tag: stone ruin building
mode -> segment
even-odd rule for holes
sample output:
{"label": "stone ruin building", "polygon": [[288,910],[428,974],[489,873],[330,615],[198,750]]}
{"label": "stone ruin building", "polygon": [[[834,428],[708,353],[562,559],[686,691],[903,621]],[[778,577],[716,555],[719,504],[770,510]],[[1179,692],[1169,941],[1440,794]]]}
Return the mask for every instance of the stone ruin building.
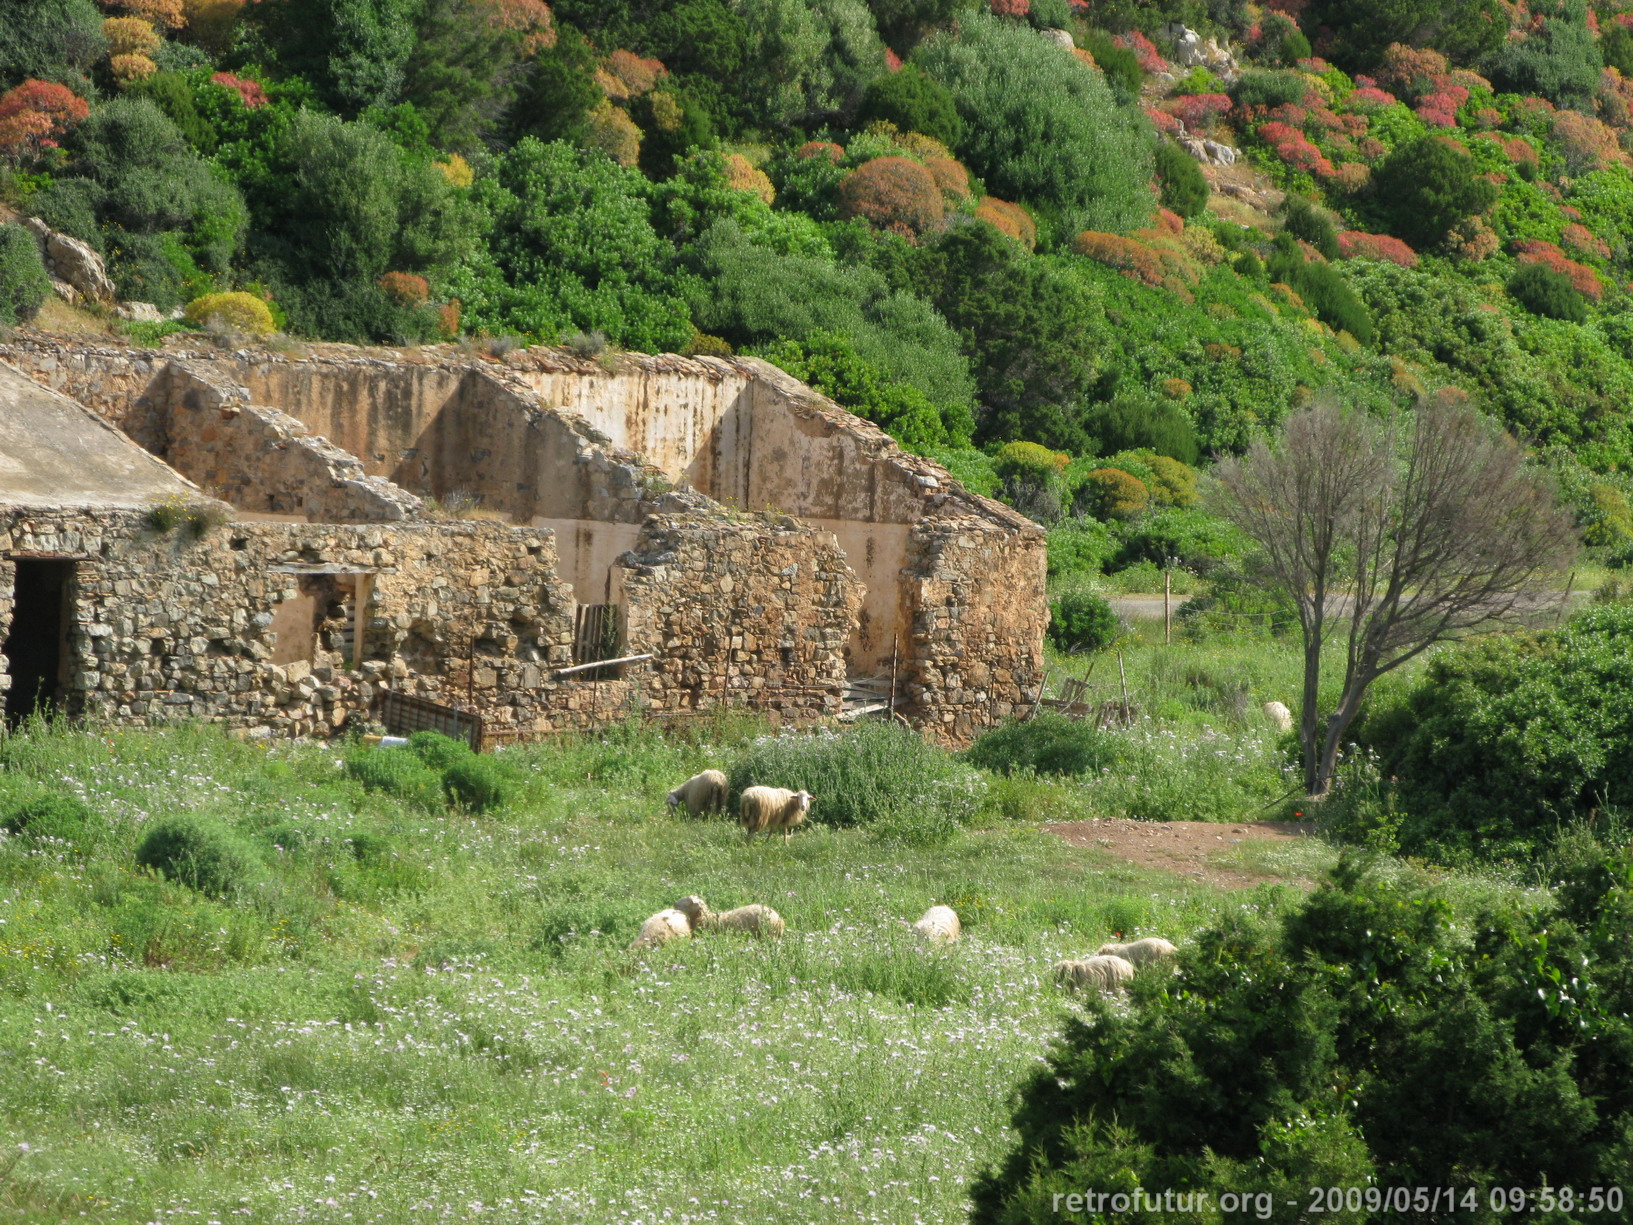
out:
{"label": "stone ruin building", "polygon": [[290,734],[324,734],[357,717],[415,726],[457,710],[490,741],[642,716],[675,717],[731,706],[801,723],[864,707],[897,714],[949,743],[1037,702],[1041,680],[1045,563],[1042,531],[1012,510],[967,491],[935,463],[905,454],[881,431],[759,360],[626,356],[604,365],[541,348],[482,358],[445,347],[396,351],[320,345],[292,352],[199,347],[198,337],[174,337],[157,351],[17,332],[0,350],[0,695],[11,720],[39,706],[139,725],[187,715]]}

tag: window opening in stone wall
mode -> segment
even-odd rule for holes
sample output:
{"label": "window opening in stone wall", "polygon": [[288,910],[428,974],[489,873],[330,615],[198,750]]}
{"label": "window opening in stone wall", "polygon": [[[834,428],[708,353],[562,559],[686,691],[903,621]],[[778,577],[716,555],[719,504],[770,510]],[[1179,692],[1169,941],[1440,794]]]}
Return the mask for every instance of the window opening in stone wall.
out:
{"label": "window opening in stone wall", "polygon": [[[620,606],[614,604],[580,604],[577,608],[575,620],[574,665],[618,658],[621,654],[623,622]],[[584,679],[611,679],[621,675],[619,666],[615,665],[582,675]]]}
{"label": "window opening in stone wall", "polygon": [[71,657],[68,642],[75,574],[75,562],[58,559],[21,558],[14,561],[14,595],[10,628],[1,651],[11,683],[5,695],[6,724],[13,726],[33,713],[47,713],[62,708]]}

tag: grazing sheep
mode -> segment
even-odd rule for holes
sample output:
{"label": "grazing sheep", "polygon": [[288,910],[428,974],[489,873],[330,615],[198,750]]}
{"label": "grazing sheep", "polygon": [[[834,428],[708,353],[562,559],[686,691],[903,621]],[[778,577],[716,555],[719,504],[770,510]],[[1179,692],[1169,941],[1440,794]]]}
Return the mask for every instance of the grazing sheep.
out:
{"label": "grazing sheep", "polygon": [[746,933],[773,938],[781,938],[786,928],[785,922],[775,909],[762,904],[750,904],[716,915],[709,915],[704,924],[711,930]]}
{"label": "grazing sheep", "polygon": [[667,794],[666,802],[671,812],[683,804],[692,818],[704,813],[723,812],[726,806],[728,785],[726,775],[720,770],[710,769],[693,776]]}
{"label": "grazing sheep", "polygon": [[1134,977],[1134,966],[1121,956],[1097,955],[1083,960],[1063,960],[1054,966],[1054,977],[1060,985],[1075,989],[1095,988],[1104,993],[1120,992]]}
{"label": "grazing sheep", "polygon": [[961,933],[961,922],[955,911],[946,905],[935,905],[928,909],[925,913],[914,925],[914,929],[920,939],[927,943],[946,944],[959,940]]}
{"label": "grazing sheep", "polygon": [[1112,956],[1124,959],[1136,966],[1143,966],[1174,957],[1177,953],[1176,945],[1163,938],[1151,937],[1127,943],[1104,943],[1096,952],[1096,956]]}
{"label": "grazing sheep", "polygon": [[1291,714],[1288,707],[1280,701],[1268,701],[1263,704],[1263,712],[1278,732],[1283,733],[1291,731],[1293,724]]}
{"label": "grazing sheep", "polygon": [[630,946],[632,952],[658,946],[673,940],[690,938],[695,929],[704,925],[713,917],[705,902],[697,895],[688,895],[673,906],[650,916],[643,924],[637,937]]}
{"label": "grazing sheep", "polygon": [[804,791],[795,792],[784,789],[752,785],[741,794],[739,806],[739,820],[749,835],[763,831],[769,832],[780,829],[784,832],[786,842],[791,835],[791,829],[804,821],[814,797]]}

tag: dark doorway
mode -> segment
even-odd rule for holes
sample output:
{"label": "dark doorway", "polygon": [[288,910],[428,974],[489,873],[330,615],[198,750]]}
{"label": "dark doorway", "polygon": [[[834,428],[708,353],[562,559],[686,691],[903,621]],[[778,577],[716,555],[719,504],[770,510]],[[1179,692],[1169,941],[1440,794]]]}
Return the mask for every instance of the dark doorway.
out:
{"label": "dark doorway", "polygon": [[5,714],[8,725],[14,725],[36,711],[44,714],[60,706],[68,661],[67,638],[74,562],[54,559],[19,559],[14,562],[15,576],[11,627],[2,649],[11,683],[5,694]]}

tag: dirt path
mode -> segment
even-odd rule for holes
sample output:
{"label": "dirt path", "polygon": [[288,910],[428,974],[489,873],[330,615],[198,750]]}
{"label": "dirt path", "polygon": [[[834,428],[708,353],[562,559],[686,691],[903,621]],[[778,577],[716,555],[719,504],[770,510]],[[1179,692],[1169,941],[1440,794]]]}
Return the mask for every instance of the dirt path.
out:
{"label": "dirt path", "polygon": [[1245,888],[1278,879],[1274,874],[1247,866],[1229,852],[1247,842],[1290,842],[1313,834],[1312,822],[1261,821],[1222,823],[1183,821],[1158,822],[1119,818],[1095,819],[1056,823],[1044,827],[1073,845],[1097,848],[1142,867],[1158,869],[1224,888]]}

